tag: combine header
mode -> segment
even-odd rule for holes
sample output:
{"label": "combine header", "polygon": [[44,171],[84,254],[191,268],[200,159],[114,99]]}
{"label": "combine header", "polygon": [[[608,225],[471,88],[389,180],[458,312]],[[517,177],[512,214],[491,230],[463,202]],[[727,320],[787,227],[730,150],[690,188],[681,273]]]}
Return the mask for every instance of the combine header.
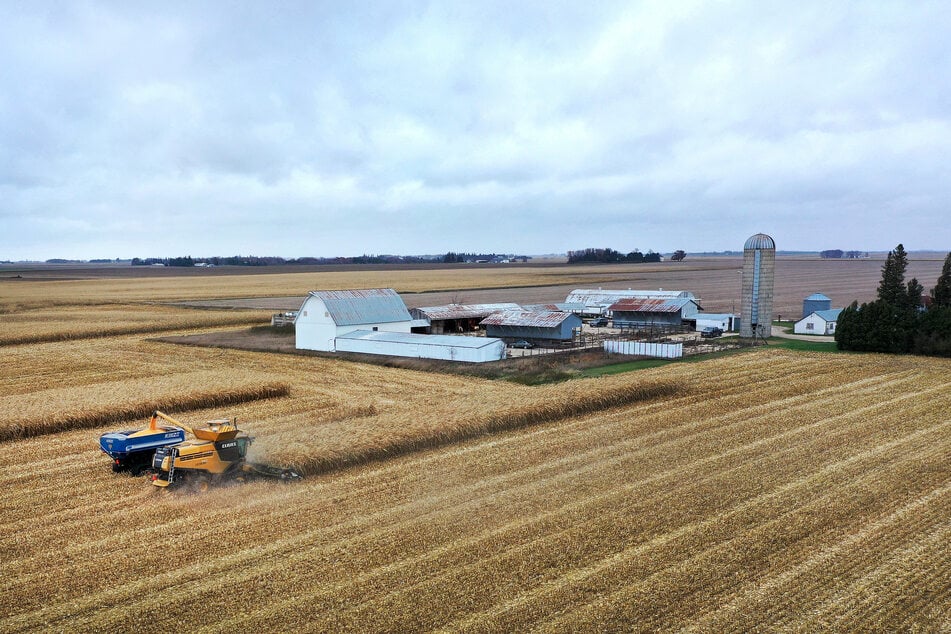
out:
{"label": "combine header", "polygon": [[246,458],[248,447],[253,443],[253,437],[238,429],[235,422],[227,420],[211,420],[202,427],[192,428],[157,410],[153,415],[153,422],[159,417],[191,434],[195,438],[156,448],[151,466],[153,470],[152,482],[155,486],[167,487],[194,480],[200,487],[226,479],[239,479],[263,477],[289,481],[299,480],[303,477],[294,470],[247,462]]}

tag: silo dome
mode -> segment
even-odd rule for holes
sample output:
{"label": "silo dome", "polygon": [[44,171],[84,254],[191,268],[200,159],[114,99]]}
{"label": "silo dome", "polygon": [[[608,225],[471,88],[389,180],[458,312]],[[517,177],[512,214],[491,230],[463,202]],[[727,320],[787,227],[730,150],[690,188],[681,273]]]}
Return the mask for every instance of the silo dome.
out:
{"label": "silo dome", "polygon": [[744,250],[751,249],[770,249],[775,250],[775,242],[770,236],[762,233],[758,233],[750,237],[746,242],[744,246]]}

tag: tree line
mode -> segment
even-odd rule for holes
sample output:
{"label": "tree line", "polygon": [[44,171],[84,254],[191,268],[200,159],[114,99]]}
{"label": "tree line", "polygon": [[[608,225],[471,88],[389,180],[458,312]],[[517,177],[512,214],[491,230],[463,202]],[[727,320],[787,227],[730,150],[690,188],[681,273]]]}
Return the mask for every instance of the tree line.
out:
{"label": "tree line", "polygon": [[636,263],[661,262],[661,255],[652,251],[652,250],[645,254],[636,249],[626,254],[623,254],[611,248],[586,248],[586,249],[575,251],[568,251],[568,263],[585,263],[589,262],[604,263]]}
{"label": "tree line", "polygon": [[895,353],[911,353],[938,356],[951,356],[951,252],[945,259],[940,276],[928,295],[924,295],[924,288],[915,277],[905,283],[907,255],[901,243],[886,258],[876,300],[861,304],[854,302],[840,313],[837,320],[835,338],[838,349]]}

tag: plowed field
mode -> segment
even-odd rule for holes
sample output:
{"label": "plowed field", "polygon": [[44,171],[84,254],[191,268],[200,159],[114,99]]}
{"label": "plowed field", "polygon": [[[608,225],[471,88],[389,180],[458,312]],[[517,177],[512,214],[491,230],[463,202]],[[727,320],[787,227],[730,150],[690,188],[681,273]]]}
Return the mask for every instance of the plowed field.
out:
{"label": "plowed field", "polygon": [[[242,386],[277,381],[289,385],[289,396],[182,415],[189,420],[234,414],[254,428],[260,457],[324,460],[319,452],[346,452],[357,446],[377,447],[393,438],[460,428],[479,415],[494,420],[534,408],[547,413],[520,427],[454,441],[400,444],[291,485],[256,483],[197,492],[160,492],[142,479],[112,473],[96,446],[97,434],[123,425],[59,432],[0,444],[0,630],[193,631],[501,631],[648,630],[947,631],[951,619],[951,362],[931,359],[797,353],[768,350],[538,388],[303,357],[186,348],[116,338],[6,348],[22,365],[0,370],[6,408],[16,410],[15,393],[31,399],[34,388],[55,391],[71,370],[65,351],[77,349],[77,388],[138,379],[162,387],[158,376],[186,372],[199,384],[204,373],[219,383],[225,367],[241,368]],[[602,396],[674,383],[676,392],[623,403]],[[562,393],[591,406],[550,405]],[[68,399],[75,407],[93,406],[79,391]]]}

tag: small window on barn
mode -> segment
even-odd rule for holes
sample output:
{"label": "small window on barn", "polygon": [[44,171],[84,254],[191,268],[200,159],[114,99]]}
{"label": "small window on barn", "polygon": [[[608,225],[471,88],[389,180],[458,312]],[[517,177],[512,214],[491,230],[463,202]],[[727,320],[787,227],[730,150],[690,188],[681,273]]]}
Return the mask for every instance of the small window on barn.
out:
{"label": "small window on barn", "polygon": [[814,328],[814,324],[810,322],[809,321],[806,325],[806,329],[809,330],[813,330]]}
{"label": "small window on barn", "polygon": [[374,331],[378,331],[378,327],[372,327],[373,332]]}

